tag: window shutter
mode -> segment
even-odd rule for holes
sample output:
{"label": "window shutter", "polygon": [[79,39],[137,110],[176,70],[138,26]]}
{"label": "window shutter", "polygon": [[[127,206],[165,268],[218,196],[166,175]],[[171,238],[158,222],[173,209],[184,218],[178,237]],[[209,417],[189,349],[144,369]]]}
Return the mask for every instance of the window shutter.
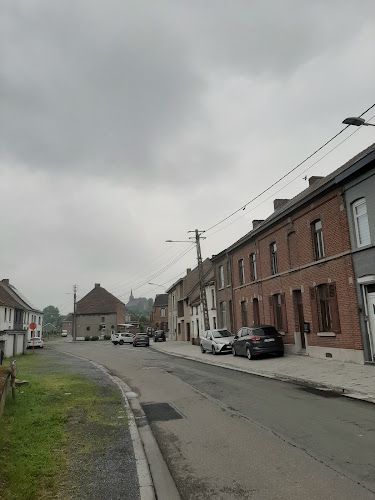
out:
{"label": "window shutter", "polygon": [[270,316],[270,324],[274,326],[275,325],[274,314],[273,300],[273,296],[269,296],[269,300]]}
{"label": "window shutter", "polygon": [[283,332],[287,333],[288,332],[288,328],[287,313],[286,306],[285,293],[281,294],[281,302],[282,320],[282,324]]}
{"label": "window shutter", "polygon": [[331,316],[332,324],[332,331],[335,333],[340,333],[340,321],[337,300],[336,287],[335,283],[330,283],[329,286],[329,300]]}
{"label": "window shutter", "polygon": [[311,332],[317,333],[319,330],[319,323],[318,306],[317,301],[318,303],[317,292],[317,291],[315,287],[310,287],[310,291],[311,311],[311,319],[312,323],[311,328]]}

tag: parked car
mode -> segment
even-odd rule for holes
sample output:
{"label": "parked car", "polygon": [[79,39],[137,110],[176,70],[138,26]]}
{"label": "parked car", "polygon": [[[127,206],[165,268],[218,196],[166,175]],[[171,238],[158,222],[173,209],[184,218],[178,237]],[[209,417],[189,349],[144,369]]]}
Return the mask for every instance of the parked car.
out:
{"label": "parked car", "polygon": [[136,335],[135,336],[133,340],[133,346],[136,346],[140,345],[149,346],[149,337],[146,335],[148,334],[141,333]]}
{"label": "parked car", "polygon": [[228,352],[231,352],[232,348],[231,344],[233,343],[234,338],[233,334],[226,329],[206,330],[200,339],[200,344],[201,352],[204,353],[209,350],[212,354],[216,354]]}
{"label": "parked car", "polygon": [[119,332],[112,334],[111,339],[111,340],[114,345],[122,345],[125,343],[133,343],[134,336],[135,335],[130,333],[124,332]]}
{"label": "parked car", "polygon": [[36,337],[36,336],[27,341],[27,349],[32,348],[34,344],[34,349],[35,348],[43,348],[44,346],[44,342],[40,337]]}
{"label": "parked car", "polygon": [[67,337],[67,330],[62,330],[61,336],[63,337]]}
{"label": "parked car", "polygon": [[247,356],[250,361],[262,354],[275,354],[278,356],[284,356],[284,346],[281,334],[277,331],[275,327],[268,325],[262,325],[258,327],[245,327],[241,328],[235,337],[232,346],[232,352],[234,356],[239,355]]}
{"label": "parked car", "polygon": [[164,342],[166,341],[166,336],[164,331],[162,330],[158,330],[154,332],[154,339],[153,337],[154,342],[158,342],[160,340]]}

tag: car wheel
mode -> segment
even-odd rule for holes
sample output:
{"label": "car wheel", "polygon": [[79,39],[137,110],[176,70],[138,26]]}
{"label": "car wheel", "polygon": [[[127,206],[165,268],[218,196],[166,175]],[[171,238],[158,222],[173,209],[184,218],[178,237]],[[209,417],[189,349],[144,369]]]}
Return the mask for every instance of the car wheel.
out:
{"label": "car wheel", "polygon": [[124,343],[123,339],[122,341],[121,339],[119,342],[120,345],[123,345]]}
{"label": "car wheel", "polygon": [[232,352],[233,356],[237,356],[237,354],[234,346],[232,346]]}
{"label": "car wheel", "polygon": [[166,338],[163,338],[163,342],[167,341],[166,340]]}
{"label": "car wheel", "polygon": [[212,347],[212,354],[215,355],[216,355],[216,352],[214,347]]}
{"label": "car wheel", "polygon": [[247,347],[246,349],[246,353],[247,357],[249,360],[253,360],[254,358],[253,353],[252,355],[250,347]]}
{"label": "car wheel", "polygon": [[283,357],[284,356],[284,352],[278,352],[276,353],[277,357]]}
{"label": "car wheel", "polygon": [[205,349],[203,347],[201,343],[200,348],[202,353],[205,353]]}
{"label": "car wheel", "polygon": [[114,345],[118,345],[118,342],[113,342]]}

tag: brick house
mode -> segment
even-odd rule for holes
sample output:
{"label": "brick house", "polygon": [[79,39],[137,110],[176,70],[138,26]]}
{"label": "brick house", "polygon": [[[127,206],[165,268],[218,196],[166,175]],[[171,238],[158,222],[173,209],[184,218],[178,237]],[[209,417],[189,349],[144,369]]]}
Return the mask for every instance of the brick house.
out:
{"label": "brick house", "polygon": [[232,293],[231,272],[231,263],[230,256],[226,249],[220,253],[212,256],[212,260],[214,272],[214,277],[216,285],[216,296],[217,318],[217,322],[218,328],[226,328],[232,332],[235,332],[233,313]]}
{"label": "brick house", "polygon": [[[234,331],[245,325],[272,324],[282,333],[287,352],[307,354],[311,356],[363,363],[364,359],[357,296],[345,199],[343,174],[375,148],[372,146],[326,177],[310,177],[308,188],[291,200],[275,200],[273,214],[264,221],[254,221],[253,229],[224,252],[214,257],[218,304],[230,301],[230,288],[224,291],[229,282],[226,272],[226,266],[230,266],[233,308]],[[219,326],[222,326],[222,319],[219,313]]]}
{"label": "brick house", "polygon": [[155,329],[159,329],[164,331],[168,331],[168,293],[164,294],[157,294],[152,308],[151,315],[151,324]]}
{"label": "brick house", "polygon": [[73,316],[72,312],[71,314],[70,312],[62,323],[62,330],[66,330],[68,335],[72,335]]}
{"label": "brick house", "polygon": [[82,338],[86,336],[98,336],[103,332],[108,335],[119,330],[117,325],[125,323],[125,304],[97,283],[94,288],[76,304],[76,336]]}

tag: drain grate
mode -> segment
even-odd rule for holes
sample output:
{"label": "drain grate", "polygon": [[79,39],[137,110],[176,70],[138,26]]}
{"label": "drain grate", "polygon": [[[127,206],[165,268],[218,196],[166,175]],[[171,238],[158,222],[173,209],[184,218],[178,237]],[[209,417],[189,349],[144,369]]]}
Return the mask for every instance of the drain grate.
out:
{"label": "drain grate", "polygon": [[177,410],[167,403],[143,403],[142,406],[144,412],[149,422],[162,421],[166,421],[178,419],[182,419],[183,417]]}
{"label": "drain grate", "polygon": [[341,397],[343,395],[340,393],[332,390],[326,389],[319,389],[311,387],[300,387],[299,389],[305,392],[306,392],[317,395],[322,397],[329,398]]}

